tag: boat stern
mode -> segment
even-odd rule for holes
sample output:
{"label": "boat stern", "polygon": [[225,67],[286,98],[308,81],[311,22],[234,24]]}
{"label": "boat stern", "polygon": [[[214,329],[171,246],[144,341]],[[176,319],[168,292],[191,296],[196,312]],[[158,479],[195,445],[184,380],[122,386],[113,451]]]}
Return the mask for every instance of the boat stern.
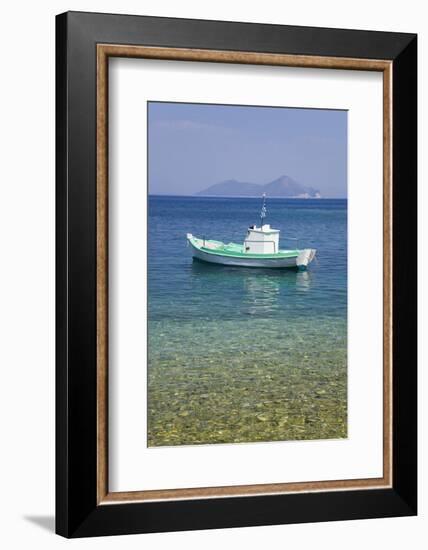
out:
{"label": "boat stern", "polygon": [[296,260],[296,264],[299,269],[306,269],[308,265],[314,258],[316,254],[316,249],[304,249],[300,251],[298,256]]}

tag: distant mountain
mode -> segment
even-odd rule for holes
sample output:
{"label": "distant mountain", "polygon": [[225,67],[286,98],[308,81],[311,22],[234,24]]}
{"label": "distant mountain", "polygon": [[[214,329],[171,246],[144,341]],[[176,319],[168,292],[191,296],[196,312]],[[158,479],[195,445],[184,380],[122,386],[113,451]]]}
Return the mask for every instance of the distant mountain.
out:
{"label": "distant mountain", "polygon": [[203,196],[221,196],[260,197],[264,192],[269,197],[296,198],[321,198],[320,191],[311,187],[304,186],[288,176],[284,175],[264,185],[252,183],[242,182],[235,180],[227,180],[213,185],[202,191],[196,194]]}

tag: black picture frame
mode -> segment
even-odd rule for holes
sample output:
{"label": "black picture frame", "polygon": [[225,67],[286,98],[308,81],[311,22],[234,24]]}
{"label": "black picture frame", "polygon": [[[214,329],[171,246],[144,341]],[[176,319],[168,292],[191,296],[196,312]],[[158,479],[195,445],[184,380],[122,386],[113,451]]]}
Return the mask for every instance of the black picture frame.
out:
{"label": "black picture frame", "polygon": [[[415,515],[417,511],[417,356],[416,327],[417,189],[417,35],[410,34],[212,21],[70,12],[56,16],[56,370],[56,533],[66,537],[76,537],[186,530]],[[393,97],[392,122],[393,231],[392,235],[393,295],[392,325],[393,479],[391,488],[329,491],[221,498],[97,504],[97,454],[96,241],[97,234],[96,217],[97,126],[96,111],[96,47],[99,43],[273,53],[313,56],[328,56],[392,61]]]}

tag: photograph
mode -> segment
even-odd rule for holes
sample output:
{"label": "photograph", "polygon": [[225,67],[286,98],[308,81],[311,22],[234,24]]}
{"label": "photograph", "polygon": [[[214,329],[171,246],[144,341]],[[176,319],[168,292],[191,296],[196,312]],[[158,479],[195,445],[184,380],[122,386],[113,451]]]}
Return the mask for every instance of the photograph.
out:
{"label": "photograph", "polygon": [[319,109],[276,106],[162,102],[153,100],[147,103],[148,205],[147,225],[148,317],[147,443],[148,447],[344,439],[348,436],[347,361],[347,314],[348,110]]}

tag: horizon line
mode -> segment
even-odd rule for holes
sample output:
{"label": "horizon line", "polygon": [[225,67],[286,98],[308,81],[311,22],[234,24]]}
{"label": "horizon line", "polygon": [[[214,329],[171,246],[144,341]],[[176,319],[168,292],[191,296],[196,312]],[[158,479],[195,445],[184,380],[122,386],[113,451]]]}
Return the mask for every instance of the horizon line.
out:
{"label": "horizon line", "polygon": [[[150,193],[149,191],[148,196],[181,197],[186,197],[217,198],[254,198],[259,199],[262,197],[258,195],[202,195],[197,193],[195,194],[184,194],[162,193]],[[320,197],[290,197],[268,196],[267,194],[266,198],[271,199],[278,199],[301,200],[348,200],[348,197],[327,197],[324,196]]]}

